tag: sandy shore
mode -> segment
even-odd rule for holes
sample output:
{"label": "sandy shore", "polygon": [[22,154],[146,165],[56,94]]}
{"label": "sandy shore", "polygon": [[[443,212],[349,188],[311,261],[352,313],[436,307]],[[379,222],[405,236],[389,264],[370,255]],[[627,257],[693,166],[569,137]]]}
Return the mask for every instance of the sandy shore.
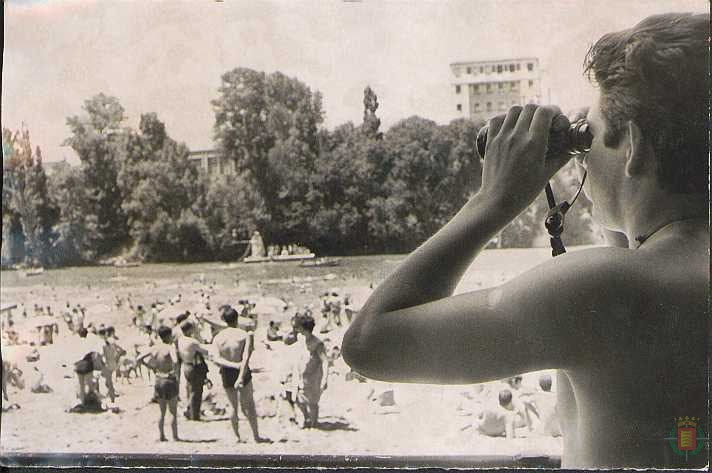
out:
{"label": "sandy shore", "polygon": [[[23,391],[10,387],[10,401],[3,404],[4,410],[16,403],[21,407],[1,413],[0,454],[35,452],[69,453],[178,454],[202,453],[210,454],[393,455],[560,455],[561,440],[520,432],[527,437],[509,440],[478,435],[469,427],[472,421],[472,386],[436,386],[347,381],[344,376],[349,368],[339,359],[321,402],[319,429],[302,430],[279,421],[275,396],[279,394],[278,373],[285,356],[285,347],[281,342],[263,343],[266,323],[262,323],[256,334],[257,348],[253,358],[255,396],[261,433],[273,440],[274,444],[254,444],[247,423],[241,416],[240,433],[250,442],[237,445],[226,414],[200,422],[190,422],[179,416],[180,442],[158,442],[158,406],[149,402],[153,388],[148,379],[132,379],[130,384],[118,379],[117,412],[109,411],[97,414],[71,414],[65,411],[76,403],[77,384],[73,373],[72,344],[76,339],[59,319],[60,332],[53,345],[37,347],[41,358],[35,362],[26,361],[25,356],[34,346],[3,346],[3,356],[14,361],[23,370],[27,385]],[[127,277],[89,290],[85,287],[38,285],[2,287],[3,301],[21,304],[13,318],[20,324],[22,307],[29,311],[35,302],[52,306],[57,315],[66,300],[88,306],[95,303],[111,304],[115,296],[124,298],[130,293],[134,303],[147,303],[154,299],[167,299],[181,293],[186,297],[196,297],[197,292],[210,290],[215,300],[229,300],[247,292],[281,296],[298,306],[318,303],[318,294],[337,284],[344,293],[351,293],[358,306],[368,295],[370,281],[360,278],[314,281],[305,291],[305,284],[257,285],[244,281],[231,284],[199,279],[167,281],[156,284],[147,279]],[[485,270],[468,274],[457,291],[473,289],[497,283],[511,276],[512,270]],[[124,309],[114,309],[94,321],[114,325],[120,340],[134,337],[130,313]],[[54,390],[51,394],[35,394],[29,390],[36,366],[44,375],[44,382]],[[213,383],[214,397],[218,406],[227,406],[216,367],[211,366],[209,376]],[[395,406],[379,406],[378,394],[393,390]],[[340,345],[343,330],[318,335],[329,339],[326,346]],[[534,387],[538,375],[527,375],[524,382]],[[180,413],[186,407],[184,398],[178,408]]]}

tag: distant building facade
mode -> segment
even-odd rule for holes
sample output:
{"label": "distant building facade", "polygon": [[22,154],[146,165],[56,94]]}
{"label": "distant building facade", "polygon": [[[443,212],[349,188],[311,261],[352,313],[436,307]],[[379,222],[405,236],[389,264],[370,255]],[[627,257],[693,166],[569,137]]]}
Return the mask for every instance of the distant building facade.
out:
{"label": "distant building facade", "polygon": [[200,170],[209,176],[216,176],[237,173],[237,167],[234,160],[227,159],[214,149],[210,149],[208,150],[197,150],[189,153],[189,160],[195,164]]}
{"label": "distant building facade", "polygon": [[541,102],[541,80],[539,60],[530,56],[529,58],[502,59],[484,61],[458,62],[450,64],[452,97],[454,97],[453,110],[456,118],[466,118],[486,120],[497,114],[505,113],[511,106]]}
{"label": "distant building facade", "polygon": [[65,159],[61,161],[42,162],[46,174],[49,176],[53,175],[61,171],[68,170],[73,166]]}

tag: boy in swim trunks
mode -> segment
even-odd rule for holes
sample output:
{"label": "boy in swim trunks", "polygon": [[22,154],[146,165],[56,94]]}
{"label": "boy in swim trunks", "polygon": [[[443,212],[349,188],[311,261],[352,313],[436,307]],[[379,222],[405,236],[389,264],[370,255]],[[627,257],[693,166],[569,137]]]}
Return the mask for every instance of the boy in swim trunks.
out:
{"label": "boy in swim trunks", "polygon": [[166,409],[168,407],[172,417],[171,425],[173,440],[179,440],[177,426],[178,377],[179,373],[178,356],[173,341],[171,328],[162,325],[158,330],[158,335],[162,343],[156,345],[138,359],[138,363],[144,362],[145,358],[150,358],[146,364],[155,372],[155,380],[154,397],[158,400],[160,411],[159,425],[160,441],[167,441],[164,432],[164,425]]}
{"label": "boy in swim trunks", "polygon": [[238,402],[250,425],[255,442],[260,443],[270,442],[270,440],[259,436],[256,410],[249,366],[249,362],[253,349],[253,336],[247,332],[238,327],[238,314],[236,310],[229,306],[224,309],[221,319],[229,326],[216,335],[212,342],[211,360],[219,366],[223,386],[232,408],[231,424],[239,443],[242,442],[238,428]]}

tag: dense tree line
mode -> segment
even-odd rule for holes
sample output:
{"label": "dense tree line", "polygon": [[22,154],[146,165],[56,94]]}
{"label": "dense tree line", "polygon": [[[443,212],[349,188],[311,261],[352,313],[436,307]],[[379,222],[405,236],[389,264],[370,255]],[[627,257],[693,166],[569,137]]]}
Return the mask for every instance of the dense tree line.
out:
{"label": "dense tree line", "polygon": [[[70,134],[65,143],[78,154],[81,166],[63,166],[47,177],[39,148],[33,151],[28,130],[3,130],[3,241],[19,238],[28,264],[57,265],[92,263],[117,255],[149,261],[188,261],[238,258],[245,249],[244,242],[255,229],[260,231],[268,244],[302,243],[320,254],[356,254],[410,251],[440,228],[480,187],[481,163],[475,151],[475,138],[482,123],[460,119],[444,125],[416,116],[399,121],[383,133],[377,113],[379,105],[375,92],[367,87],[364,92],[364,120],[359,126],[348,122],[330,131],[323,127],[322,95],[301,82],[277,72],[270,74],[239,67],[223,74],[217,97],[212,102],[215,113],[214,137],[218,152],[234,171],[210,177],[190,161],[188,148],[171,137],[156,113],[142,114],[137,131],[126,126],[124,110],[117,99],[100,93],[84,102],[83,114],[66,119]],[[547,242],[542,223],[547,209],[543,196],[506,228],[494,244],[500,247],[526,247]],[[589,205],[583,198],[567,218],[566,244],[584,244],[593,241]],[[558,173],[554,185],[560,199],[569,198],[577,186],[572,166]]]}

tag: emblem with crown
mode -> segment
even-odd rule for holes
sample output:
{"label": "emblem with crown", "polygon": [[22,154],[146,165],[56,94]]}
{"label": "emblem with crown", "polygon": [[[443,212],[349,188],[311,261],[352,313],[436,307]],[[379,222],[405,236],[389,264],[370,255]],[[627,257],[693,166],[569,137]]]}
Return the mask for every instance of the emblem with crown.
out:
{"label": "emblem with crown", "polygon": [[673,450],[677,455],[684,456],[687,460],[690,455],[696,455],[703,449],[705,441],[709,440],[698,424],[702,420],[698,417],[690,416],[681,416],[673,419],[676,428],[671,431],[669,436],[664,439],[668,440]]}

